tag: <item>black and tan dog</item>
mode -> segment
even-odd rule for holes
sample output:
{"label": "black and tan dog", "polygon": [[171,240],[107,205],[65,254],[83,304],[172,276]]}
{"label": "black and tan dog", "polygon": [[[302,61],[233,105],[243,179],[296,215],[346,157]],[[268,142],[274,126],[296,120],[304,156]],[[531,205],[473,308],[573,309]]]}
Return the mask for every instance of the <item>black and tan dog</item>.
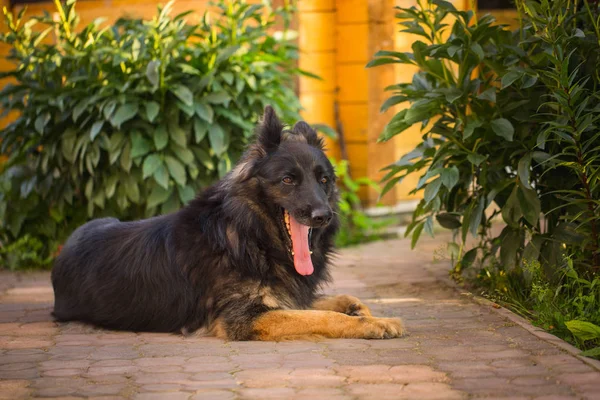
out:
{"label": "black and tan dog", "polygon": [[55,295],[54,317],[59,321],[81,320],[103,327],[121,330],[171,332],[205,332],[230,340],[278,340],[319,336],[335,338],[393,338],[403,335],[403,323],[398,319],[372,317],[368,308],[353,296],[319,297],[317,291],[329,278],[327,266],[338,224],[336,209],[337,194],[333,169],[323,152],[323,146],[315,131],[304,122],[299,122],[290,130],[285,130],[272,109],[268,107],[258,128],[256,144],[251,145],[235,168],[221,181],[204,191],[188,205],[176,213],[134,222],[124,222],[111,218],[94,220],[77,229],[68,240],[53,268],[52,279]]}

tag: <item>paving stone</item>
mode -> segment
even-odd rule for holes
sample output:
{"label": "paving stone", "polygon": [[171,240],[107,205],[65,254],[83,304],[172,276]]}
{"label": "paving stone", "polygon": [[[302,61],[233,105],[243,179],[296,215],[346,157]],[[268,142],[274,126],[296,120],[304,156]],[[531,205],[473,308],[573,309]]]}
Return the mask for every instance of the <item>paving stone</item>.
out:
{"label": "paving stone", "polygon": [[32,391],[29,387],[29,382],[26,380],[0,380],[0,399],[5,400],[10,400],[22,398],[29,398]]}
{"label": "paving stone", "polygon": [[231,400],[236,398],[236,396],[233,392],[224,390],[198,390],[195,395],[190,398],[190,400]]}
{"label": "paving stone", "polygon": [[181,381],[187,381],[191,375],[179,372],[169,373],[151,373],[137,372],[132,374],[132,379],[137,383],[141,385],[147,384],[166,383],[177,383]]}
{"label": "paving stone", "polygon": [[171,365],[180,366],[185,364],[189,364],[193,360],[186,361],[184,357],[180,357],[174,356],[176,357],[166,357],[144,358],[139,358],[134,360],[135,364],[141,367],[147,367],[158,366]]}
{"label": "paving stone", "polygon": [[[447,263],[431,263],[431,256],[441,243],[425,238],[418,252],[411,252],[407,241],[378,242],[343,250],[333,271],[334,284],[326,290],[330,294],[346,293],[361,297],[376,316],[403,316],[409,333],[406,337],[392,340],[328,339],[316,341],[258,342],[226,342],[216,338],[155,333],[112,332],[80,323],[56,323],[51,320],[52,292],[48,272],[16,279],[16,275],[0,272],[0,399],[36,398],[161,399],[326,399],[330,400],[363,399],[499,399],[523,400],[597,399],[600,392],[600,373],[575,357],[506,320],[488,307],[479,305],[438,282],[447,275]],[[544,333],[546,340],[557,340],[552,336]]]}
{"label": "paving stone", "polygon": [[11,380],[26,379],[30,379],[35,378],[39,376],[38,370],[35,368],[27,368],[29,369],[13,370],[8,370],[0,371],[0,380]]}
{"label": "paving stone", "polygon": [[290,398],[294,395],[295,391],[289,388],[276,388],[260,388],[242,389],[238,391],[244,399],[254,400],[253,399],[259,400],[265,399],[286,399]]}
{"label": "paving stone", "polygon": [[50,369],[52,370],[47,370],[42,373],[43,376],[48,377],[56,377],[75,376],[79,376],[83,373],[86,372],[82,369]]}
{"label": "paving stone", "polygon": [[175,392],[173,393],[140,393],[135,395],[133,399],[140,400],[186,400],[190,398],[190,393],[184,392]]}
{"label": "paving stone", "polygon": [[87,371],[86,376],[92,377],[97,376],[109,375],[114,374],[127,374],[129,375],[138,371],[139,368],[136,366],[105,366],[101,367],[95,366],[91,366]]}

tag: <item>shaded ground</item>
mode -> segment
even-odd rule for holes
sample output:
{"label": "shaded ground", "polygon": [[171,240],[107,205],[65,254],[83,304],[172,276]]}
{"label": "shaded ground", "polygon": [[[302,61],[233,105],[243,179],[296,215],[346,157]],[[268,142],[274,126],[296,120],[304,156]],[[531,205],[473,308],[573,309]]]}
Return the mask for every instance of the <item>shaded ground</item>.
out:
{"label": "shaded ground", "polygon": [[600,372],[501,316],[489,307],[480,305],[439,282],[448,267],[446,262],[433,263],[433,257],[441,241],[427,241],[416,251],[411,252],[406,239],[374,243],[342,251],[334,269],[335,282],[328,292],[351,294],[362,298],[378,316],[403,316],[410,334],[407,338],[380,341],[346,340],[271,343],[249,342],[225,342],[211,338],[184,338],[176,335],[119,333],[94,329],[80,324],[55,325],[49,316],[53,298],[48,274],[26,275],[0,274],[0,398],[71,397],[162,399],[475,399],[483,398],[530,399],[600,399]]}

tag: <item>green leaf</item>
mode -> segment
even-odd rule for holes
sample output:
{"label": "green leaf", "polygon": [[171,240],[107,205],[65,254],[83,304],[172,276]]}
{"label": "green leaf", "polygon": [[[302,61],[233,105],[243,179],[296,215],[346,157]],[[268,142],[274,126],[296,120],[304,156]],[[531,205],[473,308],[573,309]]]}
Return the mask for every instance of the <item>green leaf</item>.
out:
{"label": "green leaf", "polygon": [[240,47],[240,46],[236,45],[234,46],[230,46],[223,49],[217,56],[216,60],[216,64],[220,64],[223,61],[228,59],[235,54]]}
{"label": "green leaf", "polygon": [[404,177],[405,176],[397,176],[393,178],[388,180],[382,190],[379,196],[380,199],[392,189],[397,183],[402,181]]}
{"label": "green leaf", "polygon": [[334,139],[338,137],[337,133],[334,129],[329,126],[325,124],[313,124],[312,127],[315,130],[322,133],[326,136],[332,139]]}
{"label": "green leaf", "polygon": [[140,200],[140,194],[138,184],[133,178],[128,180],[125,184],[126,195],[133,203],[138,204]]}
{"label": "green leaf", "polygon": [[537,76],[527,75],[525,75],[523,82],[523,83],[521,86],[522,89],[526,89],[531,87],[537,82],[538,78]]}
{"label": "green leaf", "polygon": [[148,101],[150,102],[145,103],[146,117],[147,117],[149,122],[154,122],[154,121],[158,114],[160,109],[160,105],[156,102],[152,101]]}
{"label": "green leaf", "polygon": [[473,248],[465,253],[461,261],[460,261],[462,269],[470,268],[473,264],[476,259],[477,255],[478,248]]}
{"label": "green leaf", "polygon": [[159,155],[155,154],[151,154],[145,158],[142,166],[143,172],[143,179],[153,175],[158,168],[162,165],[162,161]]}
{"label": "green leaf", "polygon": [[18,237],[22,227],[23,223],[25,220],[26,216],[25,214],[17,213],[11,213],[9,216],[9,224],[11,233],[14,237]]}
{"label": "green leaf", "polygon": [[227,143],[226,132],[222,129],[220,125],[214,124],[209,127],[208,132],[209,141],[213,150],[217,156],[221,156],[225,152],[227,148]]}
{"label": "green leaf", "polygon": [[501,210],[503,219],[509,226],[515,227],[515,228],[519,226],[519,220],[523,215],[520,204],[518,196],[518,187],[519,186],[515,185],[508,199],[504,205]]}
{"label": "green leaf", "polygon": [[154,87],[158,87],[159,83],[159,67],[161,63],[160,60],[153,60],[148,63],[148,65],[146,69],[146,76],[148,80]]}
{"label": "green leaf", "polygon": [[515,81],[519,79],[523,76],[523,72],[521,71],[510,71],[502,77],[501,81],[502,89],[504,89],[512,85]]}
{"label": "green leaf", "polygon": [[132,149],[131,154],[131,158],[134,159],[138,157],[142,156],[148,153],[151,149],[151,143],[145,138],[144,138],[142,134],[138,132],[133,132],[131,139]]}
{"label": "green leaf", "polygon": [[463,132],[463,139],[465,140],[469,138],[474,133],[475,129],[480,127],[483,125],[482,121],[478,120],[469,120],[466,125]]}
{"label": "green leaf", "polygon": [[230,85],[233,83],[234,79],[234,74],[230,72],[223,72],[222,71],[221,76],[226,83]]}
{"label": "green leaf", "polygon": [[194,189],[190,186],[177,186],[177,189],[179,196],[180,199],[183,204],[187,204],[190,201],[194,199],[196,195]]}
{"label": "green leaf", "polygon": [[451,229],[451,230],[460,228],[462,224],[461,223],[459,214],[455,213],[443,213],[436,215],[436,219],[441,226],[447,229]]}
{"label": "green leaf", "polygon": [[492,87],[479,94],[476,99],[491,101],[489,102],[496,102],[496,89]]}
{"label": "green leaf", "polygon": [[118,129],[120,129],[121,125],[125,122],[133,118],[137,113],[139,108],[137,103],[128,103],[120,106],[112,117],[110,121],[112,125]]}
{"label": "green leaf", "polygon": [[161,213],[164,214],[169,214],[176,211],[180,208],[180,202],[178,196],[173,192],[169,198],[162,204],[161,209]]}
{"label": "green leaf", "polygon": [[172,143],[169,147],[172,152],[185,164],[183,165],[189,165],[193,164],[195,159],[194,156],[193,152],[189,149],[178,145],[174,143]]}
{"label": "green leaf", "polygon": [[231,162],[227,154],[223,154],[225,155],[219,160],[218,169],[219,178],[223,178],[231,169]]}
{"label": "green leaf", "polygon": [[161,163],[154,173],[153,177],[158,184],[165,189],[169,189],[169,175],[166,167],[165,167],[163,163]]}
{"label": "green leaf", "polygon": [[436,179],[428,183],[425,189],[424,194],[424,199],[426,203],[428,203],[432,201],[437,195],[442,184],[442,179],[438,178],[436,178]]}
{"label": "green leaf", "polygon": [[524,217],[531,225],[535,227],[538,223],[541,211],[541,203],[539,198],[535,190],[526,188],[521,181],[518,187],[517,194],[519,205]]}
{"label": "green leaf", "polygon": [[208,153],[202,149],[197,147],[193,147],[192,149],[195,155],[197,160],[209,170],[211,171],[215,169],[215,167],[214,163],[212,159]]}
{"label": "green leaf", "polygon": [[169,139],[169,134],[168,134],[166,126],[162,124],[156,127],[153,134],[153,138],[154,144],[157,150],[161,150],[165,148],[167,146]]}
{"label": "green leaf", "polygon": [[478,166],[487,159],[487,156],[482,155],[473,153],[467,155],[467,160],[473,164],[473,165]]}
{"label": "green leaf", "polygon": [[532,155],[531,153],[527,153],[519,160],[518,165],[518,174],[520,182],[528,189],[531,189],[530,182],[530,171]]}
{"label": "green leaf", "polygon": [[51,118],[50,113],[46,112],[42,113],[44,114],[39,115],[36,119],[34,124],[36,131],[42,134],[44,133],[44,129]]}
{"label": "green leaf", "polygon": [[582,352],[581,355],[588,357],[593,357],[597,358],[600,357],[600,346]]}
{"label": "green leaf", "polygon": [[483,217],[483,213],[485,209],[485,203],[486,205],[485,199],[479,198],[477,201],[477,206],[472,210],[474,210],[469,222],[469,229],[473,237],[477,238],[479,229]]}
{"label": "green leaf", "polygon": [[147,203],[146,208],[152,208],[164,203],[170,196],[172,192],[172,189],[165,189],[160,186],[155,186],[147,199]]}
{"label": "green leaf", "polygon": [[131,151],[131,146],[130,142],[126,142],[121,153],[120,162],[121,167],[124,171],[129,172],[131,168],[132,164]]}
{"label": "green leaf", "polygon": [[516,265],[516,261],[517,253],[522,245],[522,241],[521,232],[517,229],[513,229],[507,226],[504,229],[501,235],[502,241],[501,239],[500,259],[505,271],[509,272],[513,270]]}
{"label": "green leaf", "polygon": [[210,93],[203,97],[203,100],[206,102],[216,104],[227,104],[231,99],[231,97],[224,91],[218,91],[220,92],[216,92]]}
{"label": "green leaf", "polygon": [[387,99],[383,104],[380,109],[380,113],[381,111],[382,113],[386,111],[391,107],[398,104],[408,101],[410,99],[406,96],[402,95],[396,95]]}
{"label": "green leaf", "polygon": [[93,178],[89,178],[85,186],[84,193],[85,197],[89,200],[91,200],[93,194],[93,190],[94,186]]}
{"label": "green leaf", "polygon": [[459,171],[457,167],[455,166],[451,166],[453,167],[443,169],[441,175],[442,184],[448,188],[448,190],[450,190],[458,183],[459,179]]}
{"label": "green leaf", "polygon": [[175,181],[178,185],[185,186],[187,177],[184,166],[176,159],[170,156],[165,156],[165,162],[170,175]]}
{"label": "green leaf", "polygon": [[397,59],[391,58],[377,58],[372,60],[367,63],[366,68],[376,67],[377,66],[389,64],[396,64],[403,63],[402,61]]}
{"label": "green leaf", "polygon": [[496,135],[500,136],[504,138],[508,141],[513,141],[514,129],[510,121],[504,118],[500,118],[492,121],[491,124],[492,129]]}
{"label": "green leaf", "polygon": [[411,241],[411,250],[412,248],[413,250],[417,243],[424,228],[425,223],[423,222],[422,222],[417,225],[413,231]]}
{"label": "green leaf", "polygon": [[438,7],[447,11],[451,12],[455,12],[457,11],[455,7],[451,2],[443,0],[432,0],[432,3],[436,5]]}
{"label": "green leaf", "polygon": [[115,100],[111,100],[104,106],[103,111],[103,112],[105,119],[109,120],[111,117],[112,116],[117,104]]}
{"label": "green leaf", "polygon": [[176,97],[177,97],[185,104],[189,106],[193,106],[194,104],[193,93],[185,86],[180,84],[176,84],[178,85],[175,85],[170,89],[172,93],[174,93]]}
{"label": "green leaf", "polygon": [[433,218],[432,216],[428,216],[425,222],[424,229],[424,230],[429,236],[433,238],[434,237]]}
{"label": "green leaf", "polygon": [[204,120],[210,124],[214,123],[213,122],[214,114],[213,108],[208,105],[203,103],[197,103],[195,106],[195,110],[197,115]]}
{"label": "green leaf", "polygon": [[68,162],[73,163],[75,156],[75,143],[77,138],[76,135],[76,131],[73,129],[67,129],[65,133],[62,135],[61,142],[62,155]]}
{"label": "green leaf", "polygon": [[476,54],[479,59],[479,60],[483,60],[485,57],[485,55],[482,46],[478,43],[473,43],[471,46],[471,52],[472,50],[474,54]]}
{"label": "green leaf", "polygon": [[575,320],[571,320],[564,323],[574,336],[580,340],[585,341],[589,340],[600,339],[600,327],[592,323],[585,321]]}
{"label": "green leaf", "polygon": [[172,123],[170,124],[169,125],[169,133],[170,137],[174,142],[183,147],[187,147],[187,140],[185,131],[177,124],[176,123]]}
{"label": "green leaf", "polygon": [[107,199],[111,199],[113,196],[115,192],[116,188],[116,186],[119,180],[119,176],[116,174],[109,177],[108,177],[104,185],[105,189],[105,194]]}
{"label": "green leaf", "polygon": [[90,130],[90,139],[93,141],[97,136],[100,132],[104,124],[104,121],[102,120],[98,120],[100,121],[96,121],[92,126]]}

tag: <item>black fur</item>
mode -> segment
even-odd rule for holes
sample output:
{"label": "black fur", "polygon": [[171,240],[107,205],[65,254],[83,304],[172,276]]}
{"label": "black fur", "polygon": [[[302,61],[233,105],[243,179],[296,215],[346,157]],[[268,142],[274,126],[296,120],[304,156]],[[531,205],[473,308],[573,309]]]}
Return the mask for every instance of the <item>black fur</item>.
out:
{"label": "black fur", "polygon": [[[253,338],[252,321],[266,311],[279,308],[304,309],[311,306],[319,286],[328,279],[327,264],[338,225],[336,209],[337,195],[333,168],[323,153],[322,142],[306,123],[300,122],[286,132],[271,107],[267,108],[257,132],[257,142],[250,146],[236,167],[222,180],[203,192],[187,206],[175,213],[140,221],[122,222],[113,218],[94,220],[78,228],[67,241],[53,268],[52,279],[55,295],[54,317],[59,321],[80,320],[111,329],[139,331],[192,332],[220,321],[230,340],[248,340]],[[303,277],[296,272],[289,249],[290,243],[283,221],[284,208],[300,222],[312,226],[311,244],[314,273]],[[310,215],[317,209],[333,211],[333,219],[328,223],[314,224]],[[292,176],[294,183],[290,185],[281,181],[286,176]]]}

